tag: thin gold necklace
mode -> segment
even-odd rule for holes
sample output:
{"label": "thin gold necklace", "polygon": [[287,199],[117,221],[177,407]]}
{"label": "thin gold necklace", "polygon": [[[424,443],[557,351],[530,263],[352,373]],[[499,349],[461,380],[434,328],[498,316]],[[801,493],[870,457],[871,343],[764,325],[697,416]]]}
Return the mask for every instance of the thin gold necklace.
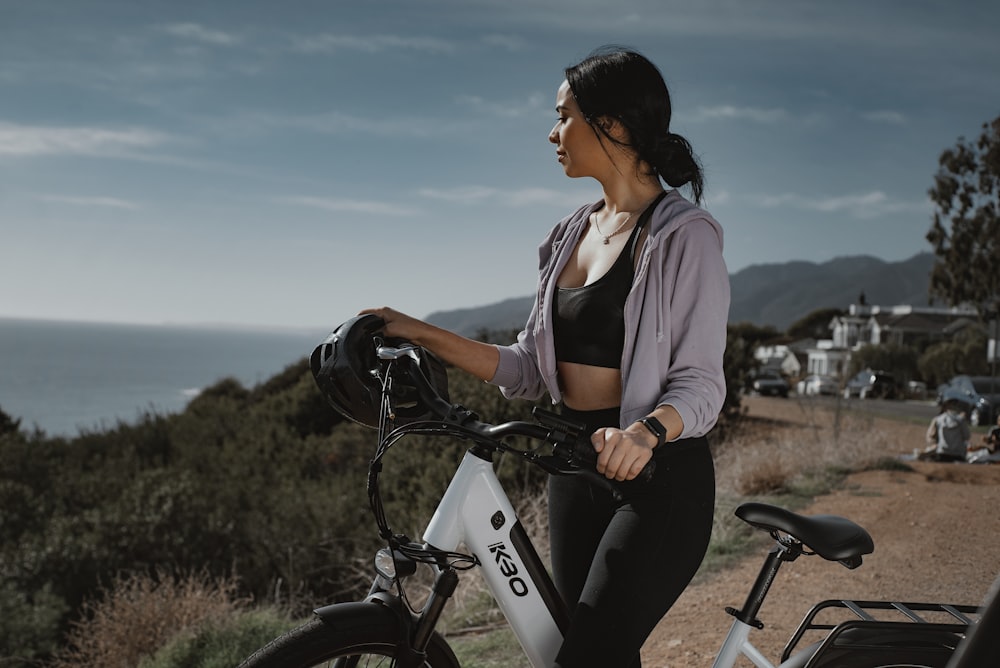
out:
{"label": "thin gold necklace", "polygon": [[[592,214],[593,223],[598,233],[602,238],[603,245],[608,245],[610,241],[610,238],[622,231],[632,218],[635,212],[635,211],[629,213],[625,220],[613,231],[609,234],[605,235],[600,229],[597,219],[597,214],[596,212]],[[645,210],[656,197],[654,197],[645,203],[639,210]]]}
{"label": "thin gold necklace", "polygon": [[610,238],[619,233],[629,223],[633,216],[634,212],[630,212],[626,218],[615,230],[610,233],[605,235],[600,229],[596,213],[593,216],[594,225],[598,233],[602,238],[603,245],[608,245],[610,241]]}

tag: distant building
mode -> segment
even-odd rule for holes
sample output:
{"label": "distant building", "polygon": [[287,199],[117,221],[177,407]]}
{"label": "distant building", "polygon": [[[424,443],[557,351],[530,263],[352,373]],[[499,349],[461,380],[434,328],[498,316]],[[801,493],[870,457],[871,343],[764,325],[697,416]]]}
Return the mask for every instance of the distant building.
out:
{"label": "distant building", "polygon": [[862,296],[857,304],[850,305],[847,313],[833,318],[830,324],[831,339],[818,341],[815,346],[809,349],[805,366],[807,373],[843,377],[848,369],[851,352],[865,345],[882,345],[887,344],[924,346],[937,342],[951,339],[956,333],[977,322],[976,312],[970,309],[923,307],[904,305],[885,307],[865,304]]}
{"label": "distant building", "polygon": [[[788,344],[763,344],[754,349],[754,356],[757,361],[759,370],[774,370],[787,377],[796,377],[802,374],[802,364],[806,358],[804,354],[808,348],[808,344],[801,344],[792,343]],[[809,340],[809,344],[815,341]]]}
{"label": "distant building", "polygon": [[820,340],[805,353],[807,358],[806,365],[807,373],[841,378],[846,375],[850,359],[850,350],[846,348],[836,347],[833,340]]}
{"label": "distant building", "polygon": [[866,344],[877,345],[892,343],[898,345],[925,344],[951,339],[955,333],[977,322],[976,312],[970,309],[923,307],[904,305],[888,307],[857,305],[851,305],[847,314],[835,317],[830,325],[834,347],[852,350]]}

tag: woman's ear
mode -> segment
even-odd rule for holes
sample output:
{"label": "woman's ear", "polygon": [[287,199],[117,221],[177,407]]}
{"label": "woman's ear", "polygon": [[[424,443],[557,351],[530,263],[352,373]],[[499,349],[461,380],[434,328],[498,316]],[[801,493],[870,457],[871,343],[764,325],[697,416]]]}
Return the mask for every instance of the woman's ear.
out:
{"label": "woman's ear", "polygon": [[628,135],[624,125],[620,120],[611,116],[603,116],[598,119],[597,124],[603,133],[619,142],[627,142]]}
{"label": "woman's ear", "polygon": [[597,125],[606,133],[611,133],[615,126],[617,121],[611,117],[607,116],[603,116],[598,119]]}

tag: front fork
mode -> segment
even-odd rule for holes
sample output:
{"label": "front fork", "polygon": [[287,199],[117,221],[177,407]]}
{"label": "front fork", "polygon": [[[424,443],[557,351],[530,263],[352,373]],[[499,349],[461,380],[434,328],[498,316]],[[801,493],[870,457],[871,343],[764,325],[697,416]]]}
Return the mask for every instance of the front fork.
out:
{"label": "front fork", "polygon": [[[400,629],[400,636],[394,664],[400,668],[418,668],[424,665],[426,650],[445,606],[457,588],[458,576],[454,568],[447,565],[437,568],[433,588],[420,612],[413,614],[399,596],[397,590],[416,569],[416,562],[399,552],[390,553],[388,549],[382,549],[376,556],[376,575],[365,601],[385,605],[396,613]],[[355,668],[360,657],[340,658],[332,665],[336,668]]]}

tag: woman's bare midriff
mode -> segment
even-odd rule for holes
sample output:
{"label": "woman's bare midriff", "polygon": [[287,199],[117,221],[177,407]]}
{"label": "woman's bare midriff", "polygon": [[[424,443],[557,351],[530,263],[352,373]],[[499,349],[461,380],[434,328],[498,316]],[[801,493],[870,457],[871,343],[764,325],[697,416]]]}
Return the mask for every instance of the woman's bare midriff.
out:
{"label": "woman's bare midriff", "polygon": [[559,362],[558,367],[563,403],[570,408],[582,411],[619,407],[621,400],[621,374],[619,369],[587,365],[568,362]]}

